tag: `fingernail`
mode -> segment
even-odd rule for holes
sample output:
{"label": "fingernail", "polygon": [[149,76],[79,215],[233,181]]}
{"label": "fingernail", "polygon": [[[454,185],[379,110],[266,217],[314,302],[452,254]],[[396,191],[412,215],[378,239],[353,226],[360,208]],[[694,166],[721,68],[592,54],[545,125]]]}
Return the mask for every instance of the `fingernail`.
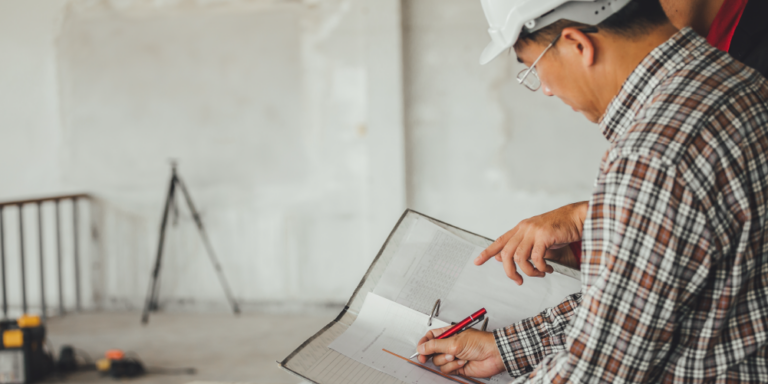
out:
{"label": "fingernail", "polygon": [[452,361],[454,360],[454,356],[452,355],[446,355],[445,358],[447,361]]}
{"label": "fingernail", "polygon": [[466,361],[462,360],[461,360],[457,363],[461,366],[462,366],[466,364]]}

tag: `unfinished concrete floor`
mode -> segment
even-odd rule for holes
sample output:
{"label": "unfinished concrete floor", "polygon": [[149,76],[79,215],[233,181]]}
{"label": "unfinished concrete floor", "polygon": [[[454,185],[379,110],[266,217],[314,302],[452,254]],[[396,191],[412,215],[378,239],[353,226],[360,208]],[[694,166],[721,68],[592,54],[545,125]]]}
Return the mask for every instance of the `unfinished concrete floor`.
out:
{"label": "unfinished concrete floor", "polygon": [[152,374],[136,379],[118,381],[92,372],[83,372],[61,377],[51,377],[44,383],[73,383],[94,384],[124,382],[139,384],[233,383],[290,384],[302,383],[302,380],[280,369],[275,362],[285,357],[306,339],[333,319],[338,312],[328,311],[308,315],[246,314],[236,317],[230,314],[193,314],[165,313],[153,314],[147,327],[140,325],[140,313],[97,313],[71,314],[61,318],[50,319],[47,324],[49,339],[57,353],[62,345],[70,345],[87,353],[93,359],[103,356],[106,350],[115,348],[136,353],[148,368],[178,368],[193,367],[197,369],[197,375],[170,375]]}

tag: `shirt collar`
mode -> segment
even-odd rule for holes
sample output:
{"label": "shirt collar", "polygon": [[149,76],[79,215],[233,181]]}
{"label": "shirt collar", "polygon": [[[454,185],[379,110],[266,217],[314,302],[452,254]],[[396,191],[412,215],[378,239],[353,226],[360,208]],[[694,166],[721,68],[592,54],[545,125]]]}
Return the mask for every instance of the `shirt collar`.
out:
{"label": "shirt collar", "polygon": [[654,93],[657,87],[676,72],[685,62],[690,61],[699,47],[708,43],[690,28],[686,27],[649,53],[627,79],[619,92],[609,104],[600,122],[600,127],[603,134],[609,142],[614,143],[621,137],[637,118],[650,95]]}

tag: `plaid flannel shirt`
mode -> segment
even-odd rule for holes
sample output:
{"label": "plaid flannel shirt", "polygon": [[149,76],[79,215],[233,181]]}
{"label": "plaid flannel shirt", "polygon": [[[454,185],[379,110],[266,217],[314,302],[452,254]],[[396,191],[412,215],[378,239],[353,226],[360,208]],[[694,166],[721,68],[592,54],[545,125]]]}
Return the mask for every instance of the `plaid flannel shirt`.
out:
{"label": "plaid flannel shirt", "polygon": [[606,111],[600,126],[611,145],[603,160],[583,228],[582,292],[537,316],[495,332],[497,344],[509,374],[520,377],[514,383],[614,382],[693,383],[768,383],[768,232],[766,228],[768,189],[768,83],[758,73],[712,47],[688,27],[651,52],[632,73]]}

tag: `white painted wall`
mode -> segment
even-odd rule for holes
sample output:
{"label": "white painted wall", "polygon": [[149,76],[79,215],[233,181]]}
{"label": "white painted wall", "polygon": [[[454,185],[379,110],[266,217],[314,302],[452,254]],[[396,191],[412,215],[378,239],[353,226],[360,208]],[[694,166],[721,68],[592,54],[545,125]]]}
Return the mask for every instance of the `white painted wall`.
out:
{"label": "white painted wall", "polygon": [[[179,158],[181,175],[189,186],[237,298],[251,305],[298,305],[345,302],[406,205],[487,236],[497,236],[523,218],[588,197],[597,162],[605,145],[596,128],[555,100],[525,90],[513,80],[520,66],[506,57],[482,68],[476,61],[488,38],[479,3],[454,0],[0,0],[0,174],[2,199],[75,191],[95,193],[101,202],[93,212],[100,230],[97,251],[88,253],[89,306],[132,309],[142,305],[154,256],[161,209],[169,175],[167,158]],[[178,225],[169,232],[162,277],[161,303],[201,309],[224,305],[224,297],[185,207]]]}
{"label": "white painted wall", "polygon": [[[6,200],[10,198],[68,192],[62,184],[59,165],[62,135],[60,122],[55,39],[62,20],[64,0],[36,1],[20,1],[2,0],[0,4],[0,187],[0,199]],[[15,207],[8,207],[1,211],[5,228],[4,244],[7,256],[5,266],[6,294],[11,306],[11,315],[19,314],[22,297],[22,281],[20,253],[19,210]],[[25,206],[22,212],[24,226],[25,276],[27,280],[27,297],[30,305],[38,305],[41,296],[40,291],[39,245],[36,206]],[[53,306],[58,304],[57,277],[55,267],[55,228],[52,220],[54,213],[52,204],[44,204],[42,208],[45,219],[43,223],[45,269],[44,273],[48,303]],[[63,271],[68,277],[74,275],[71,204],[67,202],[61,205],[61,221],[66,224],[62,227]],[[74,284],[67,284],[64,292],[65,302],[73,307],[75,300]],[[83,280],[90,281],[88,274]]]}
{"label": "white painted wall", "polygon": [[[30,108],[18,118],[34,119],[50,140],[41,157],[27,151],[36,133],[11,129],[12,124],[2,124],[6,144],[16,152],[3,151],[2,177],[15,185],[0,192],[3,199],[73,190],[89,191],[100,198],[98,217],[102,250],[98,262],[88,263],[94,288],[92,304],[112,308],[136,308],[143,303],[154,256],[162,204],[169,175],[168,158],[179,158],[181,175],[190,188],[236,297],[247,304],[339,303],[347,299],[405,206],[405,190],[399,1],[357,1],[64,1],[57,3],[25,0],[0,2],[0,13],[23,24],[0,37],[5,44],[33,45],[35,52],[18,60],[19,83],[0,90],[2,100],[11,99],[25,81],[36,79],[44,69],[29,68],[29,64],[48,59],[49,78],[37,85],[27,103],[50,102],[47,110]],[[222,291],[184,206],[178,227],[169,232],[163,268],[161,302],[199,307],[224,304]],[[26,182],[25,161],[50,171]],[[32,265],[28,281],[33,287],[38,281]],[[16,41],[30,29],[35,37]],[[3,103],[0,111],[10,111],[15,104]],[[18,55],[9,48],[0,55]],[[37,291],[29,300],[37,304]],[[9,255],[17,250],[8,244]]]}
{"label": "white painted wall", "polygon": [[55,37],[59,28],[64,0],[28,1],[2,0],[0,4],[0,104],[0,128],[2,132],[0,143],[0,182],[2,186],[1,196],[21,196],[31,193],[44,193],[60,192],[60,178],[57,165],[61,139],[57,91]]}

